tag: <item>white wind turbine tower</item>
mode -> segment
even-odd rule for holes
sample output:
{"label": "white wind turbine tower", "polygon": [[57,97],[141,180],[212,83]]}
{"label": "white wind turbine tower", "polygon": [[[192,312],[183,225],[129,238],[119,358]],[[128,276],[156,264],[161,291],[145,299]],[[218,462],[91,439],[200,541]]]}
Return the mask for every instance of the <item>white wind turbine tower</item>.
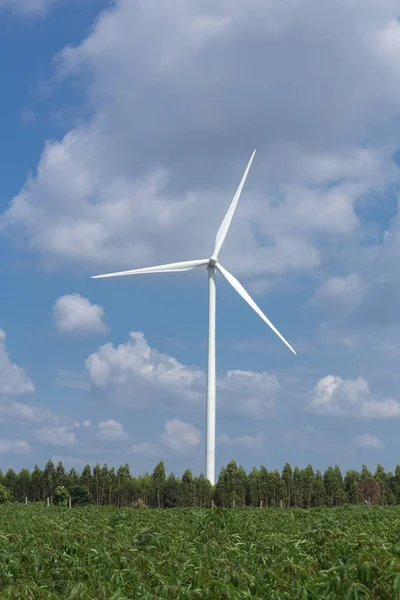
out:
{"label": "white wind turbine tower", "polygon": [[264,314],[237,279],[219,263],[218,257],[229,228],[243,187],[255,154],[254,150],[236,193],[217,233],[214,250],[210,258],[180,262],[94,276],[91,278],[101,278],[139,274],[188,271],[206,265],[208,272],[209,298],[208,303],[208,346],[207,379],[206,422],[206,477],[213,486],[215,483],[215,435],[216,413],[216,368],[215,345],[216,313],[216,290],[215,275],[217,270],[286,345],[295,355],[296,353],[292,347]]}

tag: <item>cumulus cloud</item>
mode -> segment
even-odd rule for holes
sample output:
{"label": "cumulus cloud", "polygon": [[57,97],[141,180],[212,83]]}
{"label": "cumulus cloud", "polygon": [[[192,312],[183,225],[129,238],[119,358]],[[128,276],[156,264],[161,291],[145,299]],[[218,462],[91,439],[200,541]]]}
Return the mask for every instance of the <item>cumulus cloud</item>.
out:
{"label": "cumulus cloud", "polygon": [[86,298],[76,293],[59,297],[56,301],[53,310],[53,319],[59,331],[63,333],[74,334],[106,333],[107,328],[102,319],[104,315],[104,309],[98,305],[92,303]]}
{"label": "cumulus cloud", "polygon": [[8,354],[6,346],[6,335],[4,330],[0,329],[0,422],[29,423],[39,423],[47,421],[54,421],[56,418],[49,409],[43,406],[14,399],[12,396],[21,396],[33,393],[35,389],[33,382],[27,374],[25,369],[12,362]]}
{"label": "cumulus cloud", "polygon": [[381,275],[370,288],[364,297],[355,316],[356,320],[356,324],[362,327],[373,326],[380,328],[398,326],[400,323],[400,314],[398,300],[400,292],[400,281],[397,277],[397,270],[393,273],[394,279],[390,278],[390,271],[386,267],[384,271],[389,276],[385,281]]}
{"label": "cumulus cloud", "polygon": [[[182,403],[199,403],[204,401],[206,390],[206,377],[204,372],[197,367],[185,366],[174,358],[150,347],[143,334],[139,332],[131,332],[128,341],[116,347],[109,343],[105,344],[87,358],[86,365],[94,393],[107,400],[135,408],[143,408],[155,406],[170,406]],[[255,418],[262,418],[269,415],[275,403],[274,397],[280,387],[275,375],[264,372],[233,370],[217,378],[218,393],[221,399],[221,405],[248,417]]]}
{"label": "cumulus cloud", "polygon": [[94,389],[116,402],[142,408],[151,405],[152,400],[159,400],[156,396],[156,391],[161,392],[165,403],[174,399],[190,401],[200,401],[204,379],[204,372],[194,367],[186,367],[171,356],[159,352],[148,345],[143,333],[139,332],[131,332],[129,341],[114,347],[111,343],[103,344],[96,353],[89,356],[85,363]]}
{"label": "cumulus cloud", "polygon": [[98,425],[98,436],[100,440],[109,442],[120,441],[124,441],[129,437],[125,430],[122,424],[112,419],[109,419],[105,421],[100,421]]}
{"label": "cumulus cloud", "polygon": [[290,427],[284,430],[280,436],[280,440],[286,444],[290,444],[291,447],[302,448],[303,450],[305,446],[308,445],[311,440],[324,434],[322,432],[309,425],[301,428],[297,423],[295,427]]}
{"label": "cumulus cloud", "polygon": [[309,305],[315,305],[324,309],[339,309],[343,314],[343,310],[347,310],[352,311],[360,304],[365,294],[367,287],[359,273],[352,273],[344,276],[331,276],[318,287],[313,298],[312,298]]}
{"label": "cumulus cloud", "polygon": [[150,458],[155,458],[160,457],[160,450],[158,445],[150,442],[144,442],[137,444],[133,444],[131,447],[132,454],[136,454]]}
{"label": "cumulus cloud", "polygon": [[29,452],[31,448],[27,441],[19,440],[4,440],[0,439],[0,455],[17,454],[21,454]]}
{"label": "cumulus cloud", "polygon": [[83,373],[66,370],[61,370],[58,375],[56,381],[57,385],[74,389],[79,389],[83,390],[90,389],[90,382],[88,381],[86,373]]}
{"label": "cumulus cloud", "polygon": [[192,423],[183,421],[177,417],[166,421],[164,425],[164,430],[158,438],[157,442],[142,442],[137,444],[133,444],[131,448],[132,453],[144,456],[150,458],[158,458],[166,453],[179,454],[190,454],[193,450],[199,446],[201,439],[201,433]]}
{"label": "cumulus cloud", "polygon": [[400,85],[396,75],[400,52],[397,1],[356,0],[351,3],[341,0],[326,6],[315,0],[282,4],[217,0],[205,5],[174,0],[163,7],[155,0],[142,3],[120,0],[103,13],[82,44],[65,48],[57,58],[57,77],[67,85],[77,77],[86,88],[91,117],[67,133],[62,140],[46,143],[36,173],[11,201],[0,223],[0,229],[23,241],[50,266],[68,264],[126,268],[179,258],[182,252],[201,256],[211,251],[213,238],[254,145],[259,150],[226,246],[227,262],[236,265],[236,272],[257,275],[314,269],[322,263],[327,244],[361,236],[357,202],[374,192],[378,195],[399,178],[391,157],[398,141]]}
{"label": "cumulus cloud", "polygon": [[367,447],[371,448],[380,449],[384,447],[383,443],[380,439],[370,433],[366,433],[355,436],[353,442],[354,446],[361,447]]}
{"label": "cumulus cloud", "polygon": [[248,435],[242,436],[230,436],[225,433],[218,436],[217,440],[219,444],[228,445],[234,445],[243,446],[249,449],[259,450],[263,448],[266,439],[264,433],[260,432],[253,436]]}
{"label": "cumulus cloud", "polygon": [[199,446],[201,437],[200,431],[194,427],[192,423],[185,422],[178,418],[167,420],[165,424],[165,428],[164,432],[161,436],[160,440],[163,445],[175,452],[180,453],[186,453],[196,447]]}
{"label": "cumulus cloud", "polygon": [[269,292],[271,286],[269,281],[263,278],[259,278],[251,281],[247,287],[250,294],[256,297],[260,296],[261,297],[265,295]]}
{"label": "cumulus cloud", "polygon": [[71,446],[76,444],[77,440],[75,434],[69,426],[55,426],[53,427],[43,427],[35,431],[35,436],[36,440],[42,444],[48,445],[65,446]]}
{"label": "cumulus cloud", "polygon": [[57,417],[47,407],[33,404],[26,403],[0,396],[0,421],[12,421],[18,423],[36,423],[56,421]]}
{"label": "cumulus cloud", "polygon": [[400,402],[392,398],[377,399],[371,393],[368,383],[362,376],[355,379],[343,379],[339,376],[327,375],[319,380],[311,393],[311,398],[307,409],[321,415],[343,416],[369,418],[389,418],[400,417]]}
{"label": "cumulus cloud", "polygon": [[241,414],[256,419],[261,419],[270,415],[275,405],[275,396],[280,388],[279,383],[275,375],[267,372],[258,372],[238,370],[230,370],[225,376],[218,379],[218,390],[226,404]]}
{"label": "cumulus cloud", "polygon": [[6,333],[0,328],[0,394],[17,396],[32,393],[34,392],[34,385],[23,368],[11,362],[7,352],[6,343]]}

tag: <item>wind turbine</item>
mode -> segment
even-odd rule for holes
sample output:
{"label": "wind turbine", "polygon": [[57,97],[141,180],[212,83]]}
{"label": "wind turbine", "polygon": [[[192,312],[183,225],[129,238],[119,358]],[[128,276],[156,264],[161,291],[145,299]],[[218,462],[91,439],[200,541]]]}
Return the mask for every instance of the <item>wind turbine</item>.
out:
{"label": "wind turbine", "polygon": [[94,276],[91,278],[101,278],[150,273],[158,273],[188,271],[206,265],[208,272],[209,297],[208,302],[208,346],[207,379],[206,424],[206,477],[213,486],[215,482],[215,435],[216,413],[216,367],[215,344],[216,316],[216,283],[215,278],[216,269],[286,345],[295,355],[297,353],[261,310],[236,278],[219,263],[218,257],[228,231],[239,199],[255,154],[254,150],[235,195],[218,231],[216,237],[214,250],[210,258],[180,262]]}

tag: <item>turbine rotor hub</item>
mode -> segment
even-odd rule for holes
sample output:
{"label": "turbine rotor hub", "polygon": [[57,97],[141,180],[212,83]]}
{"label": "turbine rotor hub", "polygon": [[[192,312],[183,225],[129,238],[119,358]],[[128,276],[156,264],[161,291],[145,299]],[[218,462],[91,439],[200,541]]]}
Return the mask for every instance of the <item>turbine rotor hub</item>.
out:
{"label": "turbine rotor hub", "polygon": [[213,257],[210,257],[208,265],[210,267],[215,267],[217,263],[217,258],[215,256],[211,256]]}

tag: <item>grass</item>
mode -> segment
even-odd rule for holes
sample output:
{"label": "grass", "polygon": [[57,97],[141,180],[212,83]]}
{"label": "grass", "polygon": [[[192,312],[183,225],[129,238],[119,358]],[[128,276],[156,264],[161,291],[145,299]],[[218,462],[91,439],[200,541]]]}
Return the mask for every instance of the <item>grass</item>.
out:
{"label": "grass", "polygon": [[353,600],[370,598],[400,600],[400,507],[347,507],[339,509],[283,510],[278,509],[208,510],[143,510],[89,507],[73,510],[36,505],[1,505],[0,510],[0,598],[20,600],[59,599],[142,599],[165,598],[210,600],[241,599],[293,599],[304,600],[342,599]]}

